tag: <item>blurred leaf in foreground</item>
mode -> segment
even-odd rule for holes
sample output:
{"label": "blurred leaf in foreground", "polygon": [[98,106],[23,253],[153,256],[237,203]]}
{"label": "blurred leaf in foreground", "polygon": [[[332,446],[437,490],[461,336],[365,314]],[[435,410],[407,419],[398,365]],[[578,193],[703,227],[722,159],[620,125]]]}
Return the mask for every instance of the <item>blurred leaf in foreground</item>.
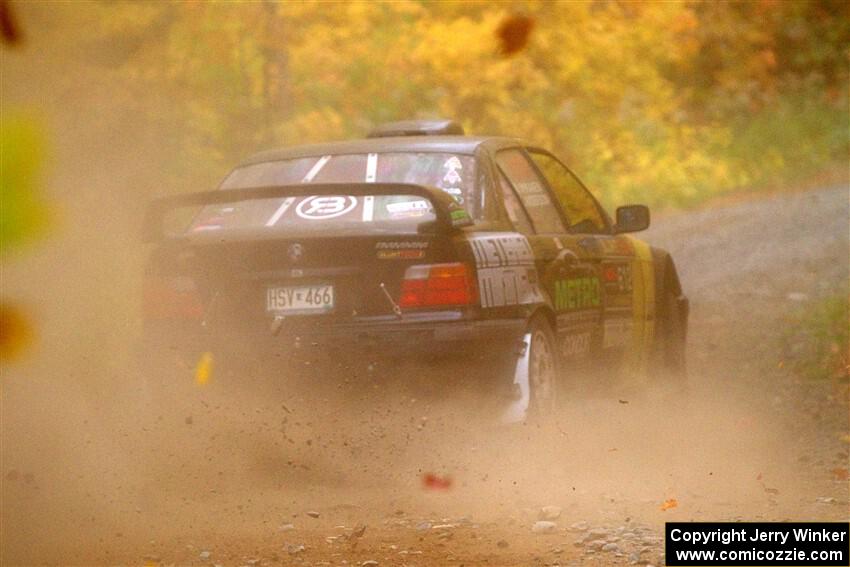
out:
{"label": "blurred leaf in foreground", "polygon": [[22,35],[13,15],[10,2],[6,0],[0,0],[0,38],[2,38],[2,42],[8,45],[17,45],[22,43]]}
{"label": "blurred leaf in foreground", "polygon": [[528,43],[535,21],[530,17],[519,14],[511,14],[502,21],[497,30],[497,36],[499,41],[500,53],[504,56],[508,56],[513,55],[524,49]]}
{"label": "blurred leaf in foreground", "polygon": [[212,375],[213,363],[213,355],[209,352],[204,352],[200,357],[197,364],[195,372],[195,381],[197,384],[202,386],[208,383]]}
{"label": "blurred leaf in foreground", "polygon": [[0,129],[0,250],[7,253],[11,246],[15,246],[36,235],[47,225],[47,207],[41,196],[39,178],[44,157],[44,138],[41,130],[36,121],[31,118],[18,115],[13,115],[4,120]]}
{"label": "blurred leaf in foreground", "polygon": [[7,303],[0,303],[0,362],[7,362],[16,359],[33,342],[33,332],[32,327],[28,319],[21,309]]}

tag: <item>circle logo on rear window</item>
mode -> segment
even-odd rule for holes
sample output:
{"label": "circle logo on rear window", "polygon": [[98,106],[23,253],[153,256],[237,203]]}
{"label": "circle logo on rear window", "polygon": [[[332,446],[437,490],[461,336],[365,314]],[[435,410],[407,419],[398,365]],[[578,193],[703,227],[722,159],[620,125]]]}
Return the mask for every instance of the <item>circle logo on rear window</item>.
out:
{"label": "circle logo on rear window", "polygon": [[355,208],[357,204],[357,199],[352,196],[313,196],[305,199],[298,204],[296,208],[296,214],[303,219],[312,220],[318,220],[334,218],[341,216],[349,212]]}

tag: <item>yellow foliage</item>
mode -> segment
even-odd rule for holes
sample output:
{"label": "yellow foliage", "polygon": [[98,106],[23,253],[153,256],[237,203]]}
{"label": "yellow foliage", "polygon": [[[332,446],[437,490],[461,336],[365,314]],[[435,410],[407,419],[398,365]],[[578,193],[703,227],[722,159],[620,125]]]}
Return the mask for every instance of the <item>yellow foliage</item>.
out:
{"label": "yellow foliage", "polygon": [[[519,1],[510,3],[394,1],[247,3],[181,2],[58,7],[76,29],[92,30],[101,52],[120,53],[108,60],[102,86],[125,89],[124,97],[161,93],[171,103],[170,118],[184,126],[181,153],[174,158],[187,171],[200,160],[222,170],[252,151],[288,144],[362,135],[378,122],[439,115],[456,119],[471,133],[511,135],[554,148],[608,203],[631,199],[670,204],[684,204],[793,173],[820,167],[847,156],[847,90],[846,47],[838,40],[850,33],[847,21],[817,11],[807,3],[739,3]],[[506,58],[500,53],[499,28],[509,18],[531,22],[531,32],[521,50]]]}

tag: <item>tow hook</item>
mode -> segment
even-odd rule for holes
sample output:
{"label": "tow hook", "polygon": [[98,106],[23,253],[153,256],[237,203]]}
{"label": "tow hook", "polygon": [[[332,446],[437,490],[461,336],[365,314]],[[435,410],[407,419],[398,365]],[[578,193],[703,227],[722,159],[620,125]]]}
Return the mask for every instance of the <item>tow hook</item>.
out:
{"label": "tow hook", "polygon": [[380,288],[387,300],[390,304],[392,308],[393,313],[400,319],[404,318],[400,307],[393,299],[383,282],[380,283]]}
{"label": "tow hook", "polygon": [[270,325],[270,331],[271,335],[276,337],[280,332],[282,328],[285,317],[281,315],[276,315]]}

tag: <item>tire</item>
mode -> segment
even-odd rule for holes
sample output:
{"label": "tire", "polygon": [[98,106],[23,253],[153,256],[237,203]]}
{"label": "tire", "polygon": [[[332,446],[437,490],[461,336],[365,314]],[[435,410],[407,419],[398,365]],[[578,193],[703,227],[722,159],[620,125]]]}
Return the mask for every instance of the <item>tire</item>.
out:
{"label": "tire", "polygon": [[683,391],[687,389],[686,348],[687,300],[669,291],[665,291],[658,306],[659,310],[658,324],[656,334],[654,359],[655,363],[653,368],[657,382],[670,386],[677,390]]}
{"label": "tire", "polygon": [[527,333],[530,337],[528,368],[529,395],[528,416],[533,419],[547,419],[553,417],[558,406],[558,396],[560,388],[559,379],[559,360],[557,355],[555,335],[545,317],[537,316],[530,321]]}

